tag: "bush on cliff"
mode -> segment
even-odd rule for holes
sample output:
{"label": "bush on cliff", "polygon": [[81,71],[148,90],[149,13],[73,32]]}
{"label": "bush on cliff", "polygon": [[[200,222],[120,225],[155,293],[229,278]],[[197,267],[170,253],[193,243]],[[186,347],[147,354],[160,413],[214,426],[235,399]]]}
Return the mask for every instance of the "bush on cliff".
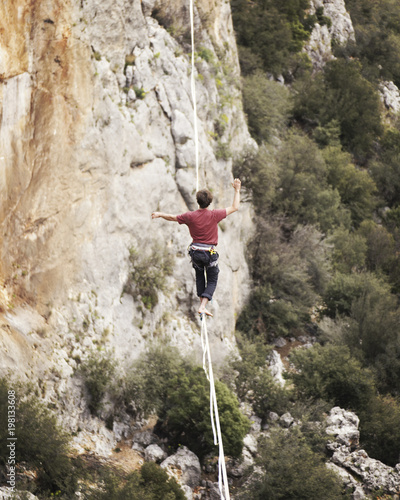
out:
{"label": "bush on cliff", "polygon": [[7,440],[10,436],[7,432],[8,391],[15,391],[15,414],[16,458],[17,468],[23,462],[25,467],[36,471],[37,477],[34,485],[29,485],[35,493],[56,494],[61,498],[72,498],[77,488],[78,480],[81,474],[80,464],[69,456],[69,444],[70,436],[60,427],[55,416],[40,400],[33,391],[33,387],[20,384],[10,384],[4,379],[0,379],[0,463],[4,468],[10,455]]}
{"label": "bush on cliff", "polygon": [[265,438],[260,444],[261,456],[258,462],[264,473],[259,479],[255,478],[253,483],[243,496],[239,496],[240,500],[250,498],[254,500],[272,499],[277,500],[286,500],[290,499],[303,500],[340,500],[344,498],[342,490],[342,482],[335,474],[326,467],[324,455],[314,452],[308,444],[301,431],[297,428],[286,430],[277,428],[272,431],[269,438]]}
{"label": "bush on cliff", "polygon": [[122,478],[111,471],[106,471],[100,479],[100,487],[91,490],[85,497],[88,500],[161,500],[185,500],[186,496],[174,478],[170,478],[166,472],[159,466],[152,462],[144,464],[141,469],[130,474],[126,478]]}
{"label": "bush on cliff", "polygon": [[[201,458],[208,453],[216,450],[213,440],[213,436],[210,417],[209,383],[202,368],[193,365],[183,360],[178,350],[171,347],[154,346],[150,348],[144,357],[134,366],[130,375],[125,396],[126,402],[132,401],[131,406],[135,407],[135,411],[144,415],[156,412],[159,417],[156,430],[166,435],[171,443],[176,446],[182,443]],[[247,418],[240,413],[238,400],[225,384],[215,380],[215,386],[222,432],[224,437],[224,448],[227,455],[237,456],[241,454],[244,437],[248,431],[249,425]]]}

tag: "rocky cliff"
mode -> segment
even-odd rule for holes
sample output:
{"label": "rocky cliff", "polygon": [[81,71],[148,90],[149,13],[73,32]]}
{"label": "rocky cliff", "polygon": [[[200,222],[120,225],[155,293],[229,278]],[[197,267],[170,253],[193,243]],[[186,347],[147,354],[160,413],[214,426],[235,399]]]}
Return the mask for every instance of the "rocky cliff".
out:
{"label": "rocky cliff", "polygon": [[[2,366],[23,375],[46,377],[52,364],[57,364],[63,387],[75,366],[70,354],[81,356],[102,337],[107,347],[114,347],[118,359],[137,357],[147,339],[157,335],[169,338],[184,350],[198,350],[199,343],[194,282],[186,248],[190,240],[187,228],[150,218],[152,210],[180,213],[194,208],[195,176],[193,106],[190,88],[190,28],[188,4],[130,0],[32,2],[20,0],[3,2],[0,7],[1,185],[1,294],[2,326],[0,335]],[[200,150],[200,185],[213,190],[216,208],[231,205],[232,157],[251,142],[242,110],[237,56],[228,1],[199,1],[195,10],[196,85]],[[248,273],[244,256],[246,242],[251,230],[250,207],[243,204],[240,211],[223,224],[220,231],[221,279],[213,307],[216,318],[210,323],[216,360],[224,356],[233,341],[234,319],[248,291]],[[164,275],[165,286],[149,306],[129,279],[134,265],[157,269],[155,255],[172,261],[172,271]],[[132,264],[132,251],[138,259]]]}

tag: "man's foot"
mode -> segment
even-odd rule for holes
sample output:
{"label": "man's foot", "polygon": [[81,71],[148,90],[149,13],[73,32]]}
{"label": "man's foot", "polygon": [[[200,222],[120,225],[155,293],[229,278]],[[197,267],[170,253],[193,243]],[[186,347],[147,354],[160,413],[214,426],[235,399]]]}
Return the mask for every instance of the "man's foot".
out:
{"label": "man's foot", "polygon": [[213,317],[213,314],[206,309],[202,310],[201,307],[198,311],[198,312],[200,315],[204,314],[208,316]]}

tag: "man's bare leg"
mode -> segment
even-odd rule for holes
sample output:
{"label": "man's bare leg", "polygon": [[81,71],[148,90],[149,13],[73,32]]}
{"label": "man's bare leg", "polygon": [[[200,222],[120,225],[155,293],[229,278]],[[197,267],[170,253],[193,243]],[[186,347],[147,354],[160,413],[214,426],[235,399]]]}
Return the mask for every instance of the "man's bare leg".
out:
{"label": "man's bare leg", "polygon": [[213,316],[206,308],[209,299],[205,297],[201,297],[200,301],[200,307],[198,311],[199,314],[205,314],[208,316]]}

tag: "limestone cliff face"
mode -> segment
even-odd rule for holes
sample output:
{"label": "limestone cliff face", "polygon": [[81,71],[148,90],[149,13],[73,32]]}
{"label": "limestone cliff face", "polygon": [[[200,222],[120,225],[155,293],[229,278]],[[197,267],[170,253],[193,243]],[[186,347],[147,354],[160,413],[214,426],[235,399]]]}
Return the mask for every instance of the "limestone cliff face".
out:
{"label": "limestone cliff face", "polygon": [[[199,343],[194,282],[186,248],[190,240],[187,228],[149,217],[154,209],[177,214],[193,208],[195,187],[193,109],[190,85],[189,9],[187,3],[131,0],[56,0],[52,2],[31,2],[27,0],[5,0],[0,7],[0,141],[1,305],[3,318],[0,338],[2,366],[23,373],[48,376],[49,363],[57,363],[59,372],[53,381],[56,388],[65,387],[74,368],[73,353],[83,356],[101,337],[121,360],[138,356],[146,339],[158,334],[169,338],[183,349],[197,351]],[[232,157],[251,143],[241,106],[238,62],[228,2],[221,0],[197,2],[195,14],[196,38],[196,83],[200,153],[200,184],[213,190],[216,208],[231,205]],[[243,204],[240,211],[225,221],[220,232],[221,277],[213,307],[216,319],[210,322],[216,360],[225,354],[232,343],[235,317],[248,292],[248,272],[244,254],[251,227],[250,207]],[[167,278],[166,287],[152,311],[146,310],[137,294],[124,293],[130,272],[129,248],[136,248],[143,260],[158,246],[173,258],[173,275]]]}

